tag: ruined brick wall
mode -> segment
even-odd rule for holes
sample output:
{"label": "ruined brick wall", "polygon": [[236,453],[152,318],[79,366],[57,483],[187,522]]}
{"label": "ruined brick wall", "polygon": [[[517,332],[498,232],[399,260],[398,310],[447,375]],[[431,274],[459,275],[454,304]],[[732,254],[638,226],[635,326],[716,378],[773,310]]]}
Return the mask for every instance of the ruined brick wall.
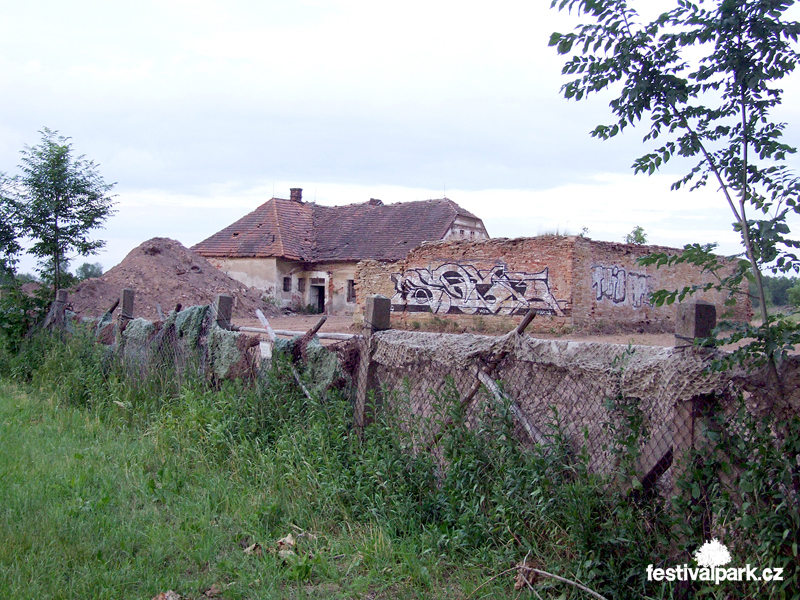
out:
{"label": "ruined brick wall", "polygon": [[405,260],[394,263],[361,262],[356,275],[358,300],[361,305],[366,294],[379,293],[392,299],[393,322],[404,325],[444,318],[465,326],[473,326],[487,317],[496,325],[510,328],[532,305],[537,308],[539,317],[533,325],[534,329],[551,329],[569,326],[572,300],[570,294],[573,248],[568,237],[544,236],[539,238],[495,239],[471,241],[428,242],[409,252]]}
{"label": "ruined brick wall", "polygon": [[[674,305],[655,307],[650,304],[649,295],[659,289],[676,290],[688,285],[700,285],[714,280],[710,274],[704,274],[696,267],[685,263],[669,267],[642,266],[636,263],[638,258],[655,252],[678,253],[678,249],[597,241],[581,238],[573,238],[575,251],[572,291],[573,303],[572,319],[575,327],[601,330],[628,329],[674,332],[676,309]],[[712,291],[698,293],[693,297],[716,304],[718,318],[728,310],[724,305],[726,297],[722,292]],[[752,314],[749,299],[743,295],[735,307],[732,317],[738,321],[749,320]]]}
{"label": "ruined brick wall", "polygon": [[[490,320],[494,326],[508,329],[530,308],[536,308],[537,317],[531,326],[532,330],[546,331],[572,327],[602,331],[628,330],[673,332],[675,322],[675,306],[654,307],[649,304],[649,294],[658,289],[676,289],[688,285],[704,283],[710,279],[693,266],[684,264],[669,268],[642,267],[636,264],[637,258],[652,252],[678,253],[676,249],[603,242],[572,236],[542,236],[533,238],[446,241],[425,243],[410,252],[404,260],[394,263],[360,262],[356,272],[357,302],[362,305],[367,294],[383,294],[392,300],[392,320],[400,327],[444,318],[466,328]],[[715,304],[719,316],[725,311],[723,296],[715,291],[696,296]],[[749,299],[743,297],[735,309],[734,318],[741,320],[749,319],[751,314]]]}

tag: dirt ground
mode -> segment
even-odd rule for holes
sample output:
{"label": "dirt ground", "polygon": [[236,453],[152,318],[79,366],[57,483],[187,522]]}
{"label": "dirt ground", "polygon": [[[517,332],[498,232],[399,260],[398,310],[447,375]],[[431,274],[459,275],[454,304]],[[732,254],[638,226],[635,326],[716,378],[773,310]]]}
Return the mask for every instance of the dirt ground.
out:
{"label": "dirt ground", "polygon": [[[674,336],[670,334],[644,334],[636,333],[605,335],[592,335],[580,334],[558,335],[543,333],[537,333],[533,336],[543,339],[558,339],[576,341],[587,341],[628,345],[662,346],[669,347],[674,346]],[[272,328],[295,331],[306,331],[315,325],[320,319],[320,315],[294,315],[272,317],[268,319]],[[352,326],[352,318],[348,316],[328,316],[326,322],[319,331],[324,332],[358,333],[359,329]],[[256,318],[243,318],[234,320],[235,325],[254,327],[262,327]]]}

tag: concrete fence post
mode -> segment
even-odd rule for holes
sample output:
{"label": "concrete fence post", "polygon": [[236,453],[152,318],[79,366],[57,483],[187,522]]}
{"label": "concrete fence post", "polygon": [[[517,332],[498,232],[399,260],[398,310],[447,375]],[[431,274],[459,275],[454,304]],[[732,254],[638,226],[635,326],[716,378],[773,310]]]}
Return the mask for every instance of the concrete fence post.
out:
{"label": "concrete fence post", "polygon": [[121,302],[120,300],[121,310],[118,317],[119,328],[122,332],[127,325],[133,318],[133,313],[135,293],[133,289],[126,288],[121,291]]}
{"label": "concrete fence post", "polygon": [[710,336],[716,325],[716,308],[714,304],[701,300],[694,300],[686,303],[682,303],[677,306],[677,315],[675,333],[675,347],[682,347],[692,346],[696,338],[706,338]]}
{"label": "concrete fence post", "polygon": [[357,385],[357,394],[354,415],[354,425],[359,435],[363,433],[365,422],[365,411],[368,388],[369,372],[372,338],[374,332],[390,329],[390,317],[391,303],[388,297],[380,295],[368,295],[365,300],[365,319],[360,357]]}
{"label": "concrete fence post", "polygon": [[214,303],[214,308],[216,316],[216,323],[220,328],[228,330],[231,328],[231,323],[233,304],[233,297],[228,295],[220,294],[216,296]]}
{"label": "concrete fence post", "polygon": [[374,294],[367,296],[365,304],[365,327],[369,332],[370,335],[375,332],[390,329],[390,319],[391,303],[390,299],[382,295]]}

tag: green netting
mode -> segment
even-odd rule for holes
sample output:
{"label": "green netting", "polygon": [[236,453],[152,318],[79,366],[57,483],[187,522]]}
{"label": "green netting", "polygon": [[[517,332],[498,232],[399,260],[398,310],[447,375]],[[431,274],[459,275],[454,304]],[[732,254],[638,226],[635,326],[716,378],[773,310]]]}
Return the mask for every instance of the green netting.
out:
{"label": "green netting", "polygon": [[238,338],[244,334],[223,329],[214,324],[210,329],[208,333],[207,344],[208,358],[213,375],[219,379],[224,379],[232,371],[233,367],[243,359],[242,353],[239,349],[237,343]]}
{"label": "green netting", "polygon": [[321,394],[331,387],[337,379],[341,377],[342,373],[336,353],[329,350],[315,337],[309,343],[306,350],[306,364],[304,372],[304,378],[307,386],[311,391]]}
{"label": "green netting", "polygon": [[211,308],[207,306],[195,306],[189,307],[178,313],[172,312],[168,317],[164,324],[165,329],[169,324],[173,323],[178,336],[190,349],[198,346],[204,331],[204,322]]}
{"label": "green netting", "polygon": [[[348,385],[352,383],[340,366],[337,354],[323,345],[318,338],[314,337],[307,345],[305,353],[305,366],[297,365],[303,381],[309,391],[319,396],[332,387],[343,381]],[[287,339],[278,338],[274,343],[273,350],[273,357],[280,354],[291,356],[294,348],[300,338]],[[261,377],[268,376],[268,373],[262,373]]]}
{"label": "green netting", "polygon": [[122,353],[126,360],[133,360],[139,363],[145,363],[149,358],[152,337],[156,330],[154,324],[142,318],[138,318],[130,321],[127,325],[121,336],[122,340]]}

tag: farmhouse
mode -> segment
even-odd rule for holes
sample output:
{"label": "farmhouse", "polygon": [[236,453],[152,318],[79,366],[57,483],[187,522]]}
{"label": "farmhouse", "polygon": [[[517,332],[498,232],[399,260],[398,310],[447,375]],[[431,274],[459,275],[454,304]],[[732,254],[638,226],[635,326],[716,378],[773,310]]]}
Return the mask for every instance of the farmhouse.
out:
{"label": "farmhouse", "polygon": [[[679,253],[678,249],[598,241],[578,236],[550,236],[515,239],[496,238],[477,241],[457,240],[425,243],[414,249],[401,261],[391,263],[370,261],[361,263],[356,274],[356,285],[359,302],[368,294],[381,294],[390,298],[394,320],[409,325],[435,319],[450,319],[465,327],[487,319],[507,329],[532,307],[538,315],[530,327],[534,330],[585,329],[600,331],[675,331],[676,306],[652,306],[649,294],[658,289],[673,290],[713,282],[713,278],[693,265],[682,263],[669,268],[640,265],[636,259],[654,252]],[[713,290],[698,293],[693,298],[716,304],[717,313],[737,321],[748,321],[753,314],[745,282],[733,308],[725,305],[726,295]],[[732,271],[735,262],[729,261]]]}
{"label": "farmhouse", "polygon": [[395,261],[403,259],[409,251],[423,242],[458,239],[479,240],[489,238],[482,220],[447,198],[391,204],[373,198],[364,203],[330,207],[302,201],[302,188],[292,188],[290,199],[272,198],[249,214],[191,248],[228,275],[277,299],[282,306],[304,307],[310,305],[316,310],[330,314],[352,314],[356,307],[355,280],[356,265],[360,260]]}

